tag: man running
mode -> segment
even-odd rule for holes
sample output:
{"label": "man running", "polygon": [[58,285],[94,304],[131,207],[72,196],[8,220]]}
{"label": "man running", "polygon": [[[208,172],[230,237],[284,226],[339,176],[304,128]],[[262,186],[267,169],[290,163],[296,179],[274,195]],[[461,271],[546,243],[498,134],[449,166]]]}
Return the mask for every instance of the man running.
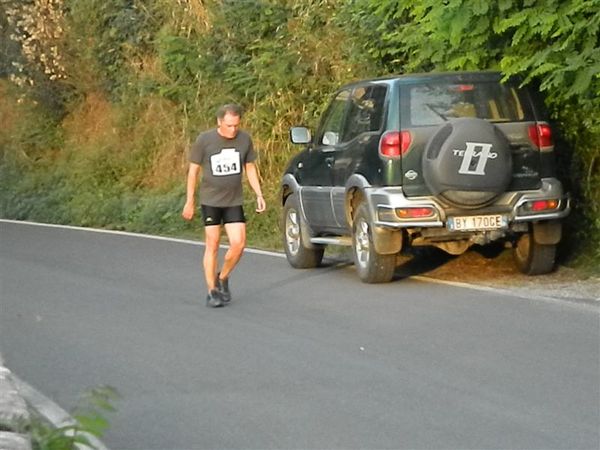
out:
{"label": "man running", "polygon": [[[208,293],[206,303],[210,307],[220,307],[230,302],[229,276],[239,261],[246,245],[246,227],[243,204],[242,174],[245,169],[248,181],[257,198],[256,212],[261,213],[267,208],[262,193],[257,168],[255,163],[256,155],[250,135],[239,128],[243,110],[237,104],[226,104],[217,110],[217,128],[201,133],[192,146],[189,157],[189,168],[187,178],[187,196],[182,215],[185,220],[192,220],[196,209],[195,202],[197,182],[200,176],[201,211],[205,227],[205,249],[203,264]],[[222,224],[229,240],[229,248],[226,253],[222,267],[218,272],[218,254]]]}

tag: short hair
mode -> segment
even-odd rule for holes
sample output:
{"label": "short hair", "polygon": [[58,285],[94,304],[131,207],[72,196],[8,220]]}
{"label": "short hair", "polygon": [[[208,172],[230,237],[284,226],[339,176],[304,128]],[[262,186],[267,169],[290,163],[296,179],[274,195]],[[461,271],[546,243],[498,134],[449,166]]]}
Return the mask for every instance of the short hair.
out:
{"label": "short hair", "polygon": [[223,119],[226,114],[230,114],[242,118],[243,110],[241,106],[237,104],[232,103],[230,104],[225,104],[218,108],[217,113],[217,118],[219,119]]}

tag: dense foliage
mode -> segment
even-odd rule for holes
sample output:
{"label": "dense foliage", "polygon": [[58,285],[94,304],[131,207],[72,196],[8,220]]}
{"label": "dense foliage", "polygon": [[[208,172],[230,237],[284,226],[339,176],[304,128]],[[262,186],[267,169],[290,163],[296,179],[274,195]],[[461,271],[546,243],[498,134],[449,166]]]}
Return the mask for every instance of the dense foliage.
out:
{"label": "dense foliage", "polygon": [[0,0],[0,175],[1,179],[0,216],[4,217],[177,234],[194,232],[198,225],[186,225],[179,215],[183,200],[187,146],[196,133],[213,124],[216,105],[233,100],[246,107],[245,125],[253,134],[261,155],[260,165],[270,207],[267,214],[252,218],[251,244],[278,247],[277,180],[292,151],[286,140],[289,125],[301,123],[313,125],[331,89],[343,82],[367,76],[401,72],[495,68],[534,84],[547,96],[547,106],[565,134],[560,155],[566,183],[575,195],[576,212],[567,224],[574,243],[576,228],[594,242],[586,254],[600,259],[600,52],[599,48],[600,0],[353,0]]}

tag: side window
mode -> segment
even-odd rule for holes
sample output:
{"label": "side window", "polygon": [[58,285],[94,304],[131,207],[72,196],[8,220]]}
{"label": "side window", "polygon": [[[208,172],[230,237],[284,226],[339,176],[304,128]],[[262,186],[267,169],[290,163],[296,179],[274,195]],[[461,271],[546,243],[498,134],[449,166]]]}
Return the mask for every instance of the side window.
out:
{"label": "side window", "polygon": [[350,103],[350,109],[348,114],[343,138],[343,142],[350,141],[362,133],[378,131],[381,127],[383,118],[384,108],[384,104],[387,91],[386,87],[382,85],[369,85],[355,88],[352,95]]}
{"label": "side window", "polygon": [[342,131],[343,127],[345,112],[350,94],[350,90],[344,90],[339,93],[331,103],[323,120],[320,130],[320,134],[317,141],[320,144],[330,146],[338,144],[341,140]]}

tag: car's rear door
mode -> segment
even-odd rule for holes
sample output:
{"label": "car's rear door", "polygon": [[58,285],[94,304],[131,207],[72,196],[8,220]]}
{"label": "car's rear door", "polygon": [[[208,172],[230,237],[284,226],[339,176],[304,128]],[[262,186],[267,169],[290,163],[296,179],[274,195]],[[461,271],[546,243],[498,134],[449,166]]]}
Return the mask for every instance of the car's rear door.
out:
{"label": "car's rear door", "polygon": [[365,177],[370,183],[374,183],[380,175],[381,160],[378,155],[378,146],[383,124],[386,97],[388,89],[387,84],[369,82],[362,85],[357,85],[353,89],[345,122],[341,145],[335,150],[335,161],[333,173],[333,186],[331,192],[333,209],[337,223],[342,229],[348,226],[346,215],[346,183],[353,174],[359,174]]}

